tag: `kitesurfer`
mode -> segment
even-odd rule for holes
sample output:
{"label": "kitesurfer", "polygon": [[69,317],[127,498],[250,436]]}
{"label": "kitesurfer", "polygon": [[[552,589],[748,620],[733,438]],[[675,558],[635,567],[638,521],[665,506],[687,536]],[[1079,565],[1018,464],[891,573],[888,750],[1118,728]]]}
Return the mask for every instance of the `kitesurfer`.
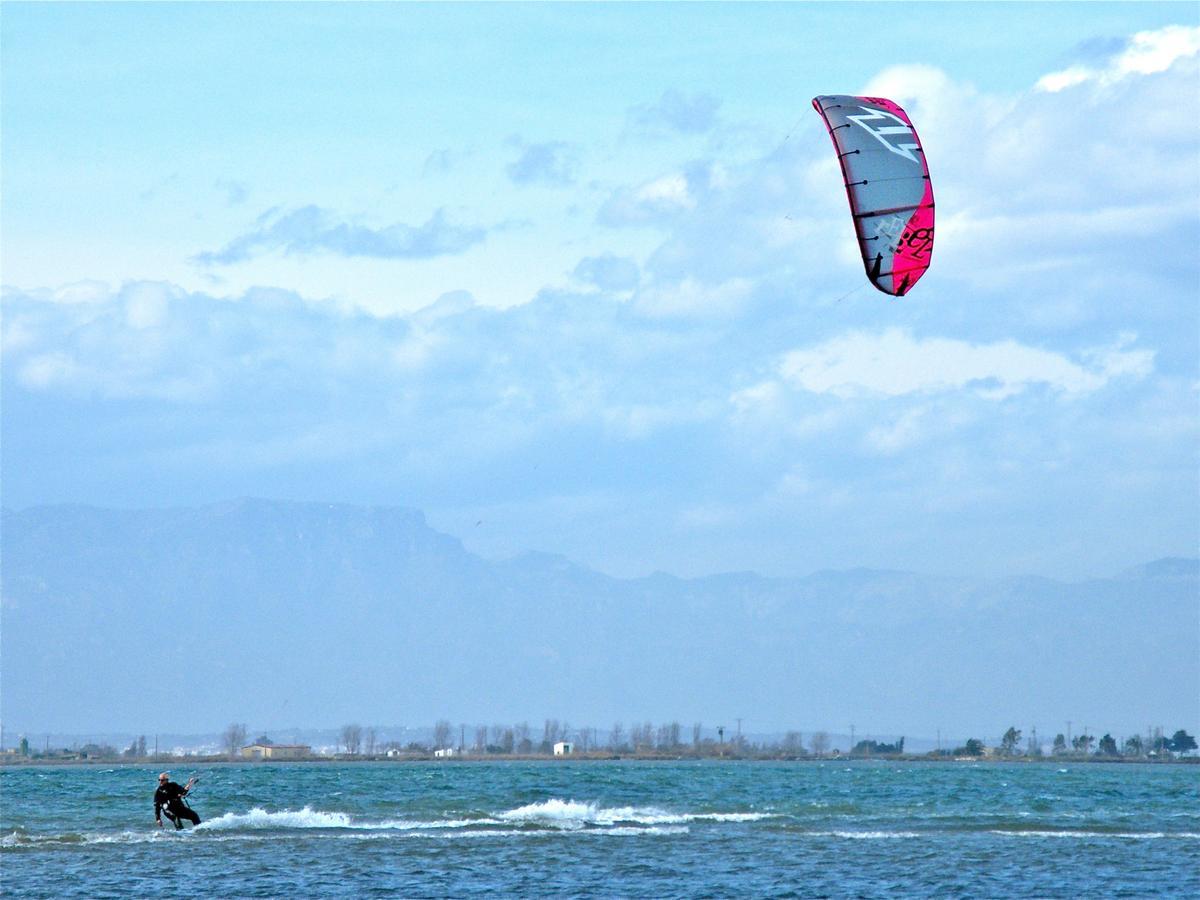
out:
{"label": "kitesurfer", "polygon": [[183,827],[182,820],[186,819],[198,826],[201,821],[200,816],[183,801],[197,780],[192,777],[184,787],[171,781],[169,773],[163,772],[158,777],[159,784],[154,796],[155,817],[158,826],[162,828],[162,816],[164,812],[169,820],[179,829]]}

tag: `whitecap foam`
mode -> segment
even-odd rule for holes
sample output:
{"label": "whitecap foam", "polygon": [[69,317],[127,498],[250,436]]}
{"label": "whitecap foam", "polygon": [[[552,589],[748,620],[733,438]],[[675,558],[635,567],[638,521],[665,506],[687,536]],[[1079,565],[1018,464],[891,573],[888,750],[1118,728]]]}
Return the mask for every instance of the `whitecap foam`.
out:
{"label": "whitecap foam", "polygon": [[485,824],[499,824],[496,819],[403,820],[395,819],[377,821],[365,820],[354,820],[348,813],[320,811],[307,806],[299,810],[286,810],[271,812],[257,806],[245,813],[228,813],[204,822],[193,830],[200,831],[237,831],[271,829],[326,829],[376,831],[398,831],[440,829],[459,829]]}
{"label": "whitecap foam", "polygon": [[289,810],[270,812],[260,807],[255,807],[246,813],[226,813],[218,817],[202,822],[195,830],[204,831],[235,829],[298,828],[346,828],[351,827],[350,815],[343,813],[318,811],[306,806],[297,811]]}
{"label": "whitecap foam", "polygon": [[1059,838],[1076,839],[1112,839],[1135,840],[1179,839],[1199,839],[1200,834],[1185,832],[1114,832],[1079,830],[994,830],[990,833],[1014,837]]}
{"label": "whitecap foam", "polygon": [[688,821],[710,820],[720,822],[751,822],[777,817],[777,814],[769,813],[697,813],[689,816]]}
{"label": "whitecap foam", "polygon": [[561,829],[580,829],[591,825],[610,826],[622,823],[632,823],[645,825],[676,824],[684,822],[684,817],[653,807],[632,807],[602,808],[598,804],[553,798],[546,801],[530,804],[500,813],[498,817],[502,822],[538,824]]}
{"label": "whitecap foam", "polygon": [[46,845],[115,844],[131,844],[170,839],[175,837],[174,829],[169,830],[150,829],[142,831],[124,830],[119,832],[107,833],[90,832],[86,833],[70,832],[43,834],[32,834],[15,832],[0,838],[0,847],[11,848]]}
{"label": "whitecap foam", "polygon": [[487,828],[438,833],[434,832],[416,832],[404,835],[404,837],[431,840],[463,840],[479,838],[523,840],[555,840],[609,836],[628,837],[661,836],[689,834],[689,827],[682,825],[667,825],[647,826],[621,825],[617,826],[589,828],[562,828],[542,830],[504,829]]}
{"label": "whitecap foam", "polygon": [[699,821],[728,822],[749,822],[774,817],[773,813],[731,812],[696,812],[678,813],[651,806],[600,807],[597,803],[553,798],[548,800],[523,806],[498,814],[498,820],[521,824],[534,824],[569,830],[589,827],[636,826],[676,826]]}

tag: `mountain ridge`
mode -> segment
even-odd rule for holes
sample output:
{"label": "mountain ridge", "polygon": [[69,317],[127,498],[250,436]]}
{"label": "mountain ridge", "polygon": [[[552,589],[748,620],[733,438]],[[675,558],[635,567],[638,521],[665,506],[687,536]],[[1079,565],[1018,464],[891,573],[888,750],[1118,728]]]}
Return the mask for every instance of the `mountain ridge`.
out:
{"label": "mountain ridge", "polygon": [[[911,576],[952,579],[971,576],[920,572],[915,570],[856,566],[843,569],[818,569],[802,575],[769,576],[750,570],[719,571],[693,576],[682,576],[659,570],[643,576],[621,577],[595,570],[562,554],[536,550],[524,550],[505,558],[490,560],[466,549],[461,539],[430,526],[424,513],[413,507],[390,505],[361,505],[344,502],[279,500],[253,496],[245,496],[196,506],[164,506],[141,508],[110,507],[80,503],[41,504],[20,508],[0,507],[0,514],[4,519],[55,511],[134,516],[213,512],[225,515],[246,510],[258,512],[284,508],[346,512],[398,519],[402,517],[443,540],[455,543],[466,554],[482,562],[503,565],[535,560],[547,566],[570,567],[619,581],[643,581],[661,576],[682,581],[696,581],[750,577],[765,580],[815,579],[850,576],[873,577],[896,577]],[[1200,557],[1164,556],[1105,575],[1094,575],[1066,582],[1047,576],[1030,573],[1018,573],[996,576],[980,576],[988,580],[1031,579],[1073,584],[1099,580],[1168,577],[1200,577]]]}
{"label": "mountain ridge", "polygon": [[551,716],[596,724],[618,720],[744,716],[770,730],[794,727],[844,730],[844,718],[892,734],[985,728],[1054,717],[1137,729],[1195,714],[1199,562],[1167,557],[1106,578],[1066,583],[1034,576],[977,578],[861,568],[781,578],[735,571],[684,579],[664,572],[629,580],[606,575],[554,554],[528,553],[493,562],[469,552],[460,540],[431,528],[420,510],[243,498],[225,503],[151,510],[115,510],[77,505],[45,506],[0,513],[0,614],[6,727],[63,731],[186,731],[219,729],[229,721],[499,721]]}

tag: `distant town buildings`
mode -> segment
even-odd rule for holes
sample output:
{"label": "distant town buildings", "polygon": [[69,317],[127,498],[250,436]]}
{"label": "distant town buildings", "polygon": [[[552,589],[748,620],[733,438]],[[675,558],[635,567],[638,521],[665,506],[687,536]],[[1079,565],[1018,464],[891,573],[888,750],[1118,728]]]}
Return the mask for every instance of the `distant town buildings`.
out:
{"label": "distant town buildings", "polygon": [[244,758],[253,759],[264,759],[285,760],[305,758],[312,755],[311,746],[296,744],[262,744],[256,743],[241,748],[241,754]]}

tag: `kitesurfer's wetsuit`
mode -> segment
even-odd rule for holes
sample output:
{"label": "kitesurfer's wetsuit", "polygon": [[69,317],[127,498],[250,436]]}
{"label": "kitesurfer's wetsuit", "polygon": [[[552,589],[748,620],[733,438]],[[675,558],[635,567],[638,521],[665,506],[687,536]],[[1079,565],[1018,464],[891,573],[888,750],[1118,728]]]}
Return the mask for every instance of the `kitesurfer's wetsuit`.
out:
{"label": "kitesurfer's wetsuit", "polygon": [[188,793],[187,789],[174,782],[168,781],[157,788],[154,797],[155,819],[161,823],[161,814],[165,810],[167,817],[174,823],[176,828],[182,828],[182,819],[188,819],[195,825],[199,825],[201,820],[198,814],[183,802],[183,798]]}

